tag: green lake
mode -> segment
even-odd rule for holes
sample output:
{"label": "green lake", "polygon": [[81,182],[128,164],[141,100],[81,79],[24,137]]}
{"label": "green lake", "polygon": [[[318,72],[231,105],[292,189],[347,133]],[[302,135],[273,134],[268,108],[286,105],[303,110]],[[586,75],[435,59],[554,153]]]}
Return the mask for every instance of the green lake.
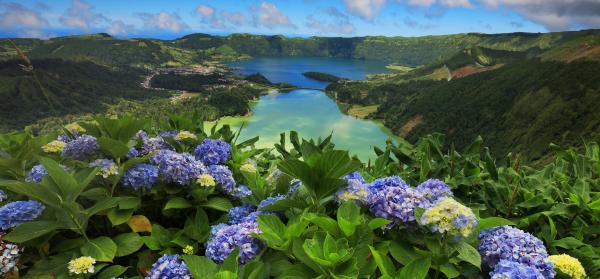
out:
{"label": "green lake", "polygon": [[[377,122],[355,118],[342,113],[335,102],[322,91],[301,89],[283,93],[275,92],[261,97],[254,105],[252,109],[252,116],[246,117],[227,117],[220,120],[218,124],[228,124],[237,129],[244,123],[244,127],[240,136],[240,140],[260,136],[257,148],[269,148],[280,139],[280,133],[294,130],[298,132],[301,137],[308,138],[326,137],[333,132],[333,141],[338,148],[345,149],[365,160],[374,158],[373,146],[384,146],[387,139],[394,138],[390,131]],[[323,58],[255,58],[255,59],[235,62],[229,65],[239,68],[238,72],[246,74],[260,72],[273,82],[288,82],[301,87],[323,88],[328,84],[305,78],[302,73],[308,71],[317,71],[333,74],[341,77],[355,79],[363,79],[369,74],[381,73],[386,72],[385,63],[347,59]]]}

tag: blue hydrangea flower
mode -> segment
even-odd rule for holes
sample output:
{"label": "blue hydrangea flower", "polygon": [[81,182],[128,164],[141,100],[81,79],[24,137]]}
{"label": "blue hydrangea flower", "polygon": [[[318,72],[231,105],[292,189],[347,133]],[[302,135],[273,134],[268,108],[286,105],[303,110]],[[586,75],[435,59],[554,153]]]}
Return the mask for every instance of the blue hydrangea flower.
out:
{"label": "blue hydrangea flower", "polygon": [[282,195],[278,195],[276,196],[272,196],[265,199],[261,201],[257,207],[258,211],[259,210],[262,208],[272,204],[280,200],[282,200],[286,198],[287,197]]}
{"label": "blue hydrangea flower", "polygon": [[480,242],[478,250],[482,257],[482,263],[494,269],[501,260],[506,260],[515,262],[536,268],[546,278],[553,278],[555,274],[552,263],[547,259],[548,255],[545,247],[542,241],[534,236],[521,230],[508,226],[501,226],[481,231],[479,237]]}
{"label": "blue hydrangea flower", "polygon": [[173,183],[181,185],[188,185],[196,180],[198,176],[207,169],[189,153],[179,153],[169,150],[160,150],[150,158],[150,162],[158,166],[159,173],[167,183]]}
{"label": "blue hydrangea flower", "polygon": [[533,267],[516,262],[507,260],[501,260],[496,266],[494,270],[490,274],[491,279],[547,279],[540,272],[539,270]]}
{"label": "blue hydrangea flower", "polygon": [[207,240],[207,242],[210,242],[217,234],[220,230],[228,226],[227,224],[223,223],[219,223],[217,224],[212,226],[210,232],[209,236]]}
{"label": "blue hydrangea flower", "polygon": [[270,185],[273,185],[280,177],[284,175],[285,174],[278,169],[276,168],[275,167],[267,177],[266,180]]}
{"label": "blue hydrangea flower", "polygon": [[33,200],[27,201],[17,201],[6,204],[0,208],[0,229],[5,231],[9,229],[17,226],[25,222],[33,220],[37,218],[41,215],[45,208],[45,206],[38,202]]}
{"label": "blue hydrangea flower", "polygon": [[451,198],[439,199],[436,204],[426,209],[421,217],[420,224],[429,227],[432,232],[437,232],[443,234],[447,234],[457,239],[470,236],[477,227],[477,219],[471,209],[463,205]]}
{"label": "blue hydrangea flower", "polygon": [[206,165],[214,165],[218,164],[223,163],[230,159],[231,153],[231,146],[227,142],[220,140],[205,139],[195,150],[196,158]]}
{"label": "blue hydrangea flower", "polygon": [[243,223],[226,226],[221,226],[210,238],[206,245],[206,256],[216,262],[221,263],[228,257],[230,253],[238,247],[240,248],[239,261],[240,264],[244,264],[253,259],[259,254],[264,247],[264,243],[253,237],[253,234],[260,234],[261,232],[256,223],[252,222],[241,222]]}
{"label": "blue hydrangea flower", "polygon": [[179,260],[179,255],[164,255],[155,262],[152,266],[151,270],[145,278],[146,279],[167,279],[165,278],[174,279],[192,279],[192,276],[184,261]]}
{"label": "blue hydrangea flower", "polygon": [[143,188],[150,189],[156,182],[159,176],[159,172],[157,167],[149,164],[139,164],[132,167],[125,172],[122,178],[123,185],[131,188],[136,191],[137,191]]}
{"label": "blue hydrangea flower", "polygon": [[0,202],[4,201],[6,198],[7,200],[7,196],[4,191],[0,190]]}
{"label": "blue hydrangea flower", "polygon": [[298,179],[292,179],[290,182],[290,188],[288,191],[287,196],[290,196],[294,194],[298,188],[302,186],[304,184]]}
{"label": "blue hydrangea flower", "polygon": [[228,215],[229,219],[228,223],[231,225],[233,224],[237,224],[241,223],[244,218],[254,211],[254,207],[251,205],[246,203],[240,206],[234,207],[233,207],[229,210]]}
{"label": "blue hydrangea flower", "polygon": [[131,159],[129,158],[134,158],[140,156],[140,152],[134,147],[132,147],[132,149],[131,147],[126,155],[126,158]]}
{"label": "blue hydrangea flower", "polygon": [[227,166],[217,165],[211,165],[206,168],[206,172],[214,178],[217,183],[221,185],[222,190],[226,193],[232,193],[236,184],[231,171]]}
{"label": "blue hydrangea flower", "polygon": [[38,164],[33,167],[32,168],[25,179],[25,181],[30,182],[36,183],[40,183],[43,177],[47,175],[48,173],[46,169],[42,164]]}
{"label": "blue hydrangea flower", "polygon": [[342,178],[342,179],[347,180],[357,180],[365,185],[366,181],[358,171],[356,171],[348,174],[343,177]]}
{"label": "blue hydrangea flower", "polygon": [[366,185],[358,179],[347,179],[348,183],[346,187],[340,188],[336,193],[334,198],[337,203],[342,203],[346,201],[354,200],[364,204],[368,203],[368,190]]}
{"label": "blue hydrangea flower", "polygon": [[174,138],[178,133],[178,131],[162,131],[159,133],[160,137],[165,138]]}
{"label": "blue hydrangea flower", "polygon": [[68,142],[62,152],[63,156],[71,159],[78,160],[84,160],[100,152],[100,147],[95,137],[88,135],[83,135],[73,140]]}
{"label": "blue hydrangea flower", "polygon": [[274,215],[275,213],[267,211],[259,211],[261,210],[252,212],[247,216],[242,219],[242,222],[252,222],[256,223],[257,221],[257,217],[260,215],[268,215],[266,214]]}
{"label": "blue hydrangea flower", "polygon": [[448,197],[452,197],[453,195],[452,191],[448,185],[441,181],[436,179],[429,179],[417,186],[416,189],[417,191],[432,202],[434,202],[441,198]]}
{"label": "blue hydrangea flower", "polygon": [[393,222],[387,226],[390,228],[396,225],[414,225],[415,223],[414,211],[416,207],[427,208],[431,206],[431,203],[414,189],[409,187],[385,187],[379,191],[369,196],[370,211],[376,216],[384,218]]}
{"label": "blue hydrangea flower", "polygon": [[[35,183],[39,183],[41,182],[43,177],[47,175],[48,175],[48,173],[44,166],[42,164],[38,164],[33,167],[32,168],[25,179],[25,181]],[[71,171],[71,169],[63,165],[59,165],[67,172]]]}
{"label": "blue hydrangea flower", "polygon": [[120,172],[118,167],[112,159],[98,159],[89,164],[91,168],[95,167],[99,167],[98,173],[97,175],[107,178],[110,176],[116,175]]}
{"label": "blue hydrangea flower", "polygon": [[174,149],[171,145],[166,142],[163,138],[159,137],[152,137],[154,138],[149,138],[144,141],[143,142],[141,149],[139,153],[142,155],[147,155],[160,150],[169,150],[173,151]]}
{"label": "blue hydrangea flower", "polygon": [[0,231],[0,278],[4,278],[4,274],[5,275],[13,271],[17,270],[17,264],[19,260],[20,255],[24,249],[17,245],[3,241],[4,234]]}
{"label": "blue hydrangea flower", "polygon": [[244,185],[240,185],[238,186],[233,188],[232,193],[231,191],[230,195],[240,200],[252,195],[252,191],[246,186]]}
{"label": "blue hydrangea flower", "polygon": [[408,188],[410,187],[407,183],[398,176],[393,176],[389,177],[386,177],[377,179],[370,184],[368,186],[369,193],[374,193],[379,191],[387,187],[391,187]]}

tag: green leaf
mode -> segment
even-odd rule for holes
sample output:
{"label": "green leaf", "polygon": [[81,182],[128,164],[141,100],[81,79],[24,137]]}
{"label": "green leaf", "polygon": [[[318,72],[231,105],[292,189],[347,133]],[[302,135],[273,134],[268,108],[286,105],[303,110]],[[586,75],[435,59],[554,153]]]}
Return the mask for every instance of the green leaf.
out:
{"label": "green leaf", "polygon": [[230,253],[223,263],[219,271],[226,271],[230,272],[234,274],[237,274],[238,270],[238,261],[240,248],[238,247],[237,247]]}
{"label": "green leaf", "polygon": [[195,278],[212,278],[213,275],[215,275],[218,266],[213,261],[206,257],[200,256],[188,255],[181,256],[188,267],[188,268],[194,279]]}
{"label": "green leaf", "polygon": [[370,220],[368,224],[368,227],[373,230],[380,228],[390,223],[391,223],[391,221],[383,218],[375,218],[371,220]]}
{"label": "green leaf", "polygon": [[469,244],[465,242],[459,242],[454,246],[458,252],[459,253],[458,258],[469,263],[479,268],[481,267],[481,257],[479,253],[474,247]]}
{"label": "green leaf", "polygon": [[102,151],[107,154],[111,155],[114,159],[122,158],[126,158],[125,157],[129,150],[129,147],[125,144],[123,142],[106,137],[98,137],[97,141],[100,146]]}
{"label": "green leaf", "polygon": [[183,209],[192,207],[192,206],[191,202],[181,197],[174,197],[167,202],[163,209],[163,210],[176,209]]}
{"label": "green leaf", "polygon": [[83,255],[92,257],[98,261],[103,262],[111,262],[115,256],[117,251],[117,245],[109,237],[103,236],[91,240],[82,246],[80,250]]}
{"label": "green leaf", "polygon": [[257,220],[260,230],[266,235],[280,243],[284,241],[282,238],[285,234],[285,226],[280,220],[277,216],[270,214],[261,214],[257,216]]}
{"label": "green leaf", "polygon": [[104,199],[99,201],[91,207],[86,209],[85,212],[88,217],[88,218],[102,211],[109,209],[114,208],[119,204],[120,198],[116,197],[108,197]]}
{"label": "green leaf", "polygon": [[16,227],[9,233],[4,237],[5,240],[16,243],[22,243],[42,236],[52,232],[60,228],[56,222],[52,221],[32,221],[23,223]]}
{"label": "green leaf", "polygon": [[313,213],[309,213],[304,215],[305,218],[310,222],[315,224],[330,234],[334,236],[339,236],[340,234],[340,229],[337,222],[333,219],[325,215],[318,215]]}
{"label": "green leaf", "polygon": [[373,247],[369,245],[369,248],[378,267],[382,274],[383,275],[394,276],[395,274],[395,270],[394,265],[391,259],[385,255],[383,255]]}
{"label": "green leaf", "polygon": [[81,193],[83,189],[80,189],[78,184],[76,180],[68,173],[55,161],[49,158],[41,157],[40,161],[44,166],[48,172],[48,174],[59,188],[62,193],[62,197],[68,201],[74,201],[77,196]]}
{"label": "green leaf", "polygon": [[112,208],[108,213],[108,215],[107,215],[113,226],[116,226],[122,224],[126,222],[132,217],[134,210],[132,209],[120,210],[116,208]]}
{"label": "green leaf", "polygon": [[109,267],[102,270],[98,276],[97,279],[109,279],[116,278],[123,274],[123,273],[129,268],[118,265],[114,265]]}
{"label": "green leaf", "polygon": [[228,212],[231,207],[233,207],[233,206],[229,200],[225,198],[218,197],[214,197],[210,199],[205,203],[201,205],[205,207],[206,207],[225,212]]}
{"label": "green leaf", "polygon": [[460,272],[454,265],[450,264],[446,264],[440,267],[440,271],[449,278],[455,278],[459,276],[460,276]]}
{"label": "green leaf", "polygon": [[41,184],[24,182],[20,181],[12,181],[0,180],[0,186],[4,186],[8,190],[20,194],[24,195],[33,199],[38,200],[47,205],[56,208],[60,208],[62,202],[61,193],[57,191],[52,191],[52,189]]}
{"label": "green leaf", "polygon": [[188,217],[184,226],[184,233],[189,237],[197,241],[204,242],[208,236],[210,232],[210,228],[209,221],[208,217],[204,210],[198,208],[195,215],[191,217]]}
{"label": "green leaf", "polygon": [[120,257],[129,255],[134,253],[138,251],[144,244],[142,238],[136,233],[123,233],[113,238],[113,240],[117,246],[116,257]]}
{"label": "green leaf", "polygon": [[339,226],[344,234],[344,235],[349,236],[353,235],[355,231],[357,226],[361,224],[360,215],[360,209],[355,203],[351,201],[347,201],[342,204],[338,209],[337,214],[337,218]]}
{"label": "green leaf", "polygon": [[141,199],[138,197],[120,197],[119,208],[120,209],[134,209],[138,207],[141,203]]}
{"label": "green leaf", "polygon": [[485,218],[479,219],[478,224],[478,230],[483,230],[495,227],[507,225],[512,225],[512,226],[516,225],[511,221],[500,217],[488,217],[490,218]]}
{"label": "green leaf", "polygon": [[400,271],[399,277],[405,279],[423,279],[427,277],[428,272],[431,265],[431,258],[427,257],[422,257],[424,258],[415,259],[402,268],[401,273]]}

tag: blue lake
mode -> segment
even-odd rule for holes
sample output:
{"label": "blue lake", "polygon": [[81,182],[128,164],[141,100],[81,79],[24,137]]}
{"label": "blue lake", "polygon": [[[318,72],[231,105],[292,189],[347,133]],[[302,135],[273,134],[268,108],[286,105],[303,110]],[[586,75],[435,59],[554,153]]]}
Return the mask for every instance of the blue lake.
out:
{"label": "blue lake", "polygon": [[[336,103],[321,91],[300,89],[285,93],[276,92],[261,97],[252,109],[252,116],[246,117],[230,117],[223,119],[220,123],[239,127],[241,123],[245,123],[240,139],[243,140],[257,136],[261,137],[256,147],[269,148],[279,141],[279,134],[293,130],[297,131],[301,137],[308,138],[326,137],[333,131],[333,141],[338,148],[345,149],[365,160],[374,158],[373,146],[384,146],[387,139],[394,136],[380,124],[373,121],[359,119],[343,114],[339,109]],[[364,79],[367,75],[386,72],[385,63],[347,59],[325,58],[254,58],[256,59],[235,62],[228,65],[239,68],[238,73],[249,74],[259,72],[273,82],[287,82],[301,87],[314,88],[325,88],[328,83],[312,80],[305,77],[301,73],[308,71],[324,72],[351,79]]]}

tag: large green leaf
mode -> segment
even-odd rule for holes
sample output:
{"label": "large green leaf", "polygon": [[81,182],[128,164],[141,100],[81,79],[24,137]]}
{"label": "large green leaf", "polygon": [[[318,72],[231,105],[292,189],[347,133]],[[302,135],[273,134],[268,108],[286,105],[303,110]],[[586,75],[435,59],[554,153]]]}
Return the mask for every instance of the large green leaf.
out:
{"label": "large green leaf", "polygon": [[217,270],[217,265],[213,261],[206,257],[201,256],[189,255],[184,255],[182,257],[186,264],[190,272],[194,278],[212,278]]}
{"label": "large green leaf", "polygon": [[73,201],[83,190],[77,182],[74,177],[67,172],[55,161],[49,158],[41,157],[39,160],[44,166],[48,172],[48,174],[61,191],[62,196],[65,200],[69,201]]}
{"label": "large green leaf", "polygon": [[52,221],[29,221],[21,224],[15,228],[3,238],[9,241],[16,243],[22,243],[34,239],[52,232],[60,228],[60,227],[56,222]]}
{"label": "large green leaf", "polygon": [[117,246],[115,242],[106,236],[102,236],[91,240],[82,246],[80,250],[83,255],[92,257],[98,261],[105,262],[111,262],[115,256],[117,251]]}
{"label": "large green leaf", "polygon": [[225,212],[228,212],[231,207],[233,207],[232,203],[227,199],[225,198],[218,197],[215,197],[211,198],[203,204],[202,205],[202,206],[214,209]]}
{"label": "large green leaf", "polygon": [[356,229],[361,223],[360,209],[355,203],[351,201],[347,201],[342,204],[338,209],[337,214],[337,218],[339,226],[344,234],[347,236],[353,235]]}
{"label": "large green leaf", "polygon": [[455,246],[455,247],[458,252],[459,253],[458,258],[464,261],[468,262],[477,267],[480,268],[481,264],[481,257],[479,253],[474,247],[469,244],[465,242],[458,242]]}
{"label": "large green leaf", "polygon": [[134,253],[138,251],[144,244],[144,243],[140,236],[136,233],[123,233],[113,238],[113,240],[117,246],[117,250],[115,256],[118,257],[126,256]]}
{"label": "large green leaf", "polygon": [[423,279],[427,276],[429,269],[431,265],[431,258],[427,257],[422,258],[414,259],[405,266],[402,269],[399,275],[400,278],[407,279]]}

